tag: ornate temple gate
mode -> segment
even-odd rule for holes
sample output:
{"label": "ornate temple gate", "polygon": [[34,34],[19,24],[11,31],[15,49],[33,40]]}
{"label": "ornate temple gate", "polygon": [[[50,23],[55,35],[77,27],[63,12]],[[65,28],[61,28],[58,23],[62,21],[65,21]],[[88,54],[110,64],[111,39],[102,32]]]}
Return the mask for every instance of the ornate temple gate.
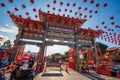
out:
{"label": "ornate temple gate", "polygon": [[40,48],[38,56],[38,62],[44,60],[45,51],[45,47],[48,46],[55,45],[53,44],[61,45],[65,45],[69,46],[69,47],[74,49],[75,53],[76,70],[78,70],[78,64],[79,54],[79,50],[81,50],[82,46],[86,45],[90,48],[95,49],[91,47],[95,46],[94,45],[94,40],[95,38],[100,36],[101,32],[100,30],[96,31],[92,29],[86,29],[80,28],[85,21],[87,21],[83,19],[73,18],[65,17],[57,15],[45,13],[40,10],[39,11],[40,20],[38,21],[32,20],[29,18],[23,19],[25,18],[18,17],[12,14],[10,16],[13,21],[17,26],[19,29],[18,35],[16,37],[16,41],[15,39],[14,46],[12,52],[10,56],[10,61],[12,61],[16,59],[13,57],[17,56],[17,51],[19,46],[27,44],[36,45]]}

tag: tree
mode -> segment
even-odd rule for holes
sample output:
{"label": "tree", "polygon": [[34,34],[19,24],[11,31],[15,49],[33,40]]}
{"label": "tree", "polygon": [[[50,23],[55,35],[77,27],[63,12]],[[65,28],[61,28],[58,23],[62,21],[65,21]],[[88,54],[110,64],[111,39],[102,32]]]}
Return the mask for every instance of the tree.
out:
{"label": "tree", "polygon": [[97,49],[99,49],[99,50],[102,54],[103,56],[105,54],[108,47],[109,46],[100,42],[96,42]]}
{"label": "tree", "polygon": [[67,51],[63,53],[65,54],[63,55],[68,56],[68,53],[70,52]]}
{"label": "tree", "polygon": [[8,40],[5,42],[4,43],[1,47],[3,49],[11,50],[12,49],[12,45],[10,41],[11,40]]}
{"label": "tree", "polygon": [[58,56],[62,54],[59,53],[56,53],[52,54],[52,56]]}

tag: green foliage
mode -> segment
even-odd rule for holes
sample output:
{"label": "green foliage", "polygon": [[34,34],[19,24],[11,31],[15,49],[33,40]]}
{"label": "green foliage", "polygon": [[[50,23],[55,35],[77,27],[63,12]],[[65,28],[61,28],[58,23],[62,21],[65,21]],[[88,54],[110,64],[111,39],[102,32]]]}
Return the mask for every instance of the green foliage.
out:
{"label": "green foliage", "polygon": [[5,42],[4,43],[1,47],[3,49],[11,50],[12,49],[12,45],[10,41],[11,40],[8,40]]}
{"label": "green foliage", "polygon": [[52,54],[52,56],[58,56],[62,54],[60,53],[56,53]]}
{"label": "green foliage", "polygon": [[108,47],[109,46],[100,42],[96,42],[97,48],[99,48],[104,56],[104,54],[105,54]]}

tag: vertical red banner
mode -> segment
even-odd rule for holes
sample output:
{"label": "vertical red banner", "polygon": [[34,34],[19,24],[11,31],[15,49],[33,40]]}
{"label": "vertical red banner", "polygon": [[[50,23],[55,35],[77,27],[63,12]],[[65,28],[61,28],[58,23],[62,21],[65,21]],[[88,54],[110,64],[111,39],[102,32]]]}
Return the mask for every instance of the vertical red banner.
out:
{"label": "vertical red banner", "polygon": [[74,69],[75,69],[75,60],[74,49],[69,49],[69,68]]}
{"label": "vertical red banner", "polygon": [[24,50],[25,46],[23,45],[19,47],[21,48],[18,49],[16,60],[16,63],[19,64],[21,63]]}

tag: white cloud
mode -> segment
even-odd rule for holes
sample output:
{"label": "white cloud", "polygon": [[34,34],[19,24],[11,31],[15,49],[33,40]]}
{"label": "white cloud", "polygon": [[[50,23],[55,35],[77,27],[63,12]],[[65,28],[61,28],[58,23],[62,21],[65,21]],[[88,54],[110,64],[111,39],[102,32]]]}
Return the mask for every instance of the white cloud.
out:
{"label": "white cloud", "polygon": [[4,25],[6,26],[0,26],[0,32],[10,33],[15,34],[19,33],[18,32],[18,28],[15,26],[11,26],[7,24]]}

